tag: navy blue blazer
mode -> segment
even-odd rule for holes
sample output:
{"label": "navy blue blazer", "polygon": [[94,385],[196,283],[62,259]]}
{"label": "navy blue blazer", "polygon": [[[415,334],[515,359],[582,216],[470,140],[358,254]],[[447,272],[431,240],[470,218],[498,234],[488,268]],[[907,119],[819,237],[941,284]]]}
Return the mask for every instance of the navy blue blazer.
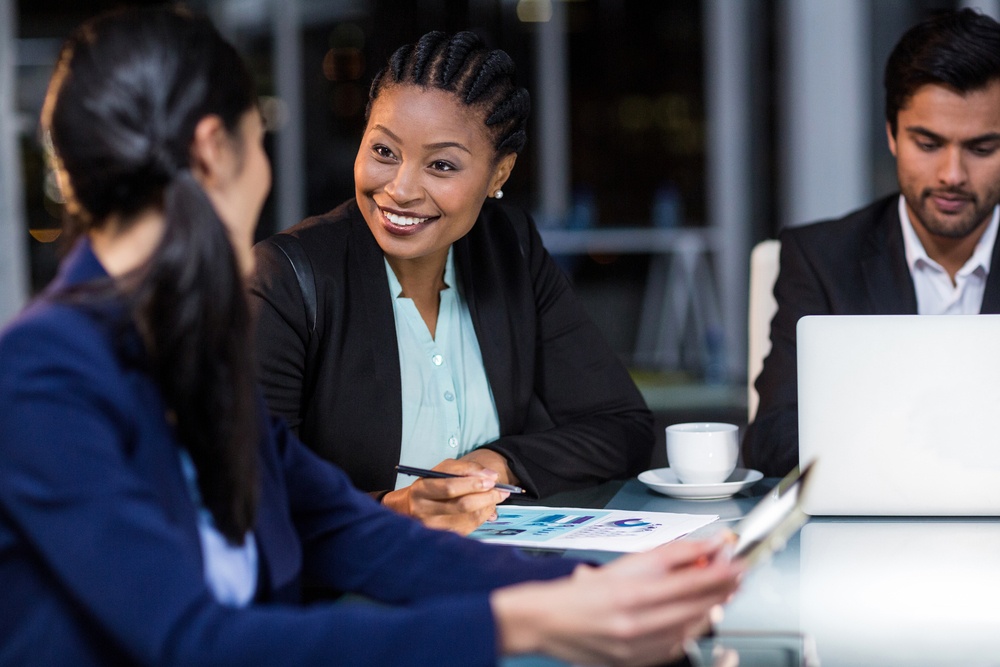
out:
{"label": "navy blue blazer", "polygon": [[[649,465],[653,441],[652,416],[630,376],[577,299],[565,275],[548,254],[531,219],[518,210],[488,199],[471,231],[452,246],[459,287],[467,301],[499,417],[500,438],[483,446],[503,455],[522,486],[539,496],[636,475]],[[310,332],[301,288],[287,256],[269,239],[256,244],[257,272],[251,289],[257,310],[257,347],[265,398],[274,414],[284,417],[307,446],[344,469],[359,488],[370,492],[394,488],[402,436],[402,395],[396,330],[383,254],[353,199],[324,215],[310,218],[286,231],[299,239],[315,276],[317,307],[314,331]]]}
{"label": "navy blue blazer", "polygon": [[[386,509],[352,487],[341,470],[321,460],[262,409],[260,512],[254,529],[261,561],[257,597],[249,607],[236,609],[217,604],[205,582],[195,508],[188,493],[163,401],[151,378],[121,353],[129,345],[107,315],[57,298],[64,287],[106,275],[85,240],[68,256],[55,283],[0,334],[0,583],[0,665],[252,665],[488,665],[496,663],[496,634],[487,596],[491,589],[529,579],[545,579],[568,574],[576,564],[569,560],[527,558],[513,551],[425,528]],[[300,579],[305,576],[339,590],[354,592],[388,604],[332,603],[304,607],[297,604]]]}
{"label": "navy blue blazer", "polygon": [[[755,383],[760,399],[757,415],[746,431],[742,448],[744,464],[772,476],[782,476],[798,464],[797,368],[796,324],[801,317],[809,315],[917,314],[917,304],[914,285],[906,261],[898,210],[898,193],[879,200],[840,219],[784,229],[781,234],[780,271],[773,291],[779,308],[771,323],[771,350]],[[980,313],[1000,313],[1000,244],[995,244]]]}

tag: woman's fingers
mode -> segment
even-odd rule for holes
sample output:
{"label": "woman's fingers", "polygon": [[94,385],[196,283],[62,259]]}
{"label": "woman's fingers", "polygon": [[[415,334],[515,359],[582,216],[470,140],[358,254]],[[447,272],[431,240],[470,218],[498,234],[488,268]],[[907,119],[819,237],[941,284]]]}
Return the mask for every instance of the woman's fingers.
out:
{"label": "woman's fingers", "polygon": [[706,632],[711,626],[714,610],[736,590],[743,571],[742,564],[730,562],[719,544],[708,542],[679,542],[650,552],[625,556],[604,567],[579,566],[570,578],[541,584],[516,586],[499,591],[494,595],[503,644],[512,651],[541,651],[578,664],[652,665],[681,656],[685,642]]}
{"label": "woman's fingers", "polygon": [[477,511],[489,506],[494,507],[509,496],[509,492],[495,488],[492,480],[476,478],[455,478],[453,479],[422,479],[411,485],[411,502],[426,505],[423,509],[428,513],[439,514],[469,513]]}
{"label": "woman's fingers", "polygon": [[726,535],[720,535],[711,539],[701,540],[683,539],[663,545],[647,552],[651,558],[657,559],[663,566],[672,569],[695,565],[703,566],[720,558],[728,559],[728,553],[731,548],[730,543]]}
{"label": "woman's fingers", "polygon": [[460,476],[464,478],[483,479],[487,479],[493,482],[499,481],[499,472],[485,467],[479,463],[472,460],[461,459],[457,460],[453,459],[446,459],[434,466],[433,470]]}
{"label": "woman's fingers", "polygon": [[614,561],[603,569],[624,576],[638,576],[645,577],[694,565],[706,565],[722,557],[724,547],[721,542],[700,540],[679,540],[661,546],[646,552],[625,556]]}
{"label": "woman's fingers", "polygon": [[495,516],[496,505],[509,497],[509,492],[494,488],[498,474],[472,461],[459,461],[448,459],[435,466],[434,470],[459,476],[446,478],[419,478],[410,486],[386,495],[384,502],[398,511],[414,517],[430,527],[466,534]]}
{"label": "woman's fingers", "polygon": [[721,605],[738,586],[737,573],[724,571],[709,573],[699,570],[687,569],[644,582],[637,581],[624,586],[620,581],[609,592],[617,612],[630,617],[630,630],[638,636],[682,628],[707,626],[710,621],[710,613],[714,606]]}

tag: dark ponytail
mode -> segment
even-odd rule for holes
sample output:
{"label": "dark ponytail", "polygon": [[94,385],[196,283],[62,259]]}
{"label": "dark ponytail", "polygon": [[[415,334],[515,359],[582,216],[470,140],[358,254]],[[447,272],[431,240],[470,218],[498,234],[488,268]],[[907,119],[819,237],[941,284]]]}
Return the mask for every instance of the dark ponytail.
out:
{"label": "dark ponytail", "polygon": [[530,108],[530,97],[526,89],[516,85],[514,63],[503,50],[488,50],[478,35],[467,31],[450,36],[436,31],[425,34],[414,44],[401,47],[391,56],[387,65],[375,76],[370,91],[366,116],[370,114],[372,105],[384,88],[397,84],[407,84],[453,92],[463,104],[480,108],[484,111],[484,122],[493,140],[498,158],[511,153],[519,153],[523,148],[527,138],[525,127]]}
{"label": "dark ponytail", "polygon": [[172,9],[132,9],[105,15],[82,25],[65,45],[43,109],[43,128],[51,138],[54,162],[69,187],[69,239],[106,225],[111,217],[124,227],[139,213],[153,206],[164,211],[165,232],[149,263],[114,284],[129,305],[132,319],[144,343],[146,363],[164,398],[179,441],[188,450],[197,470],[199,491],[220,532],[237,545],[254,525],[259,491],[257,449],[258,425],[249,309],[238,263],[224,225],[190,169],[190,151],[197,123],[207,115],[217,115],[234,137],[241,117],[257,103],[252,80],[237,53],[205,19]]}

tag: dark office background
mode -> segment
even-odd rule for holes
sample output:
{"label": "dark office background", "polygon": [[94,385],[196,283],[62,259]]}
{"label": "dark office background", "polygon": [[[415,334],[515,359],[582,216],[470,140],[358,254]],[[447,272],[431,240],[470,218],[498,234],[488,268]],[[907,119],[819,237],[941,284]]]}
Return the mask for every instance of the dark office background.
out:
{"label": "dark office background", "polygon": [[[707,221],[705,59],[704,3],[687,0],[553,0],[564,4],[567,47],[570,205],[565,218],[554,223],[565,226],[644,227],[661,224],[665,201],[679,225],[699,227]],[[301,0],[301,78],[304,106],[300,121],[304,144],[304,213],[322,213],[353,195],[352,165],[362,131],[369,81],[396,46],[413,41],[428,30],[475,30],[492,46],[506,50],[516,61],[521,84],[535,91],[538,28],[523,12],[545,7],[548,0],[377,0],[366,2]],[[751,243],[776,235],[779,225],[779,76],[782,3],[795,0],[761,0],[753,4],[751,58],[753,82],[749,106],[741,110],[751,121],[752,201],[746,201],[746,221]],[[578,254],[559,258],[591,313],[624,361],[631,363],[650,259],[646,254]],[[86,0],[17,0],[18,111],[36,119],[60,43],[75,25],[96,13],[124,5],[157,5],[163,3]],[[957,4],[944,0],[873,0],[867,8],[871,24],[872,98],[871,161],[876,195],[895,188],[895,172],[881,126],[881,69],[889,50],[906,26],[931,12]],[[46,171],[37,132],[21,132],[32,291],[42,288],[53,275],[60,245],[54,238],[63,214]],[[270,1],[224,2],[193,0],[186,4],[196,11],[257,11],[262,17],[245,19],[228,35],[249,61],[264,99],[274,99],[274,32],[268,20]],[[534,211],[541,198],[537,151],[546,140],[533,118],[529,128],[529,141],[505,190],[508,200]],[[728,400],[690,407],[701,418],[720,417],[739,422],[742,403]],[[654,369],[665,382],[696,380],[704,368]],[[267,236],[278,228],[273,192],[261,221],[258,236]],[[274,160],[276,184],[285,176],[280,164]],[[274,158],[274,136],[267,145]]]}

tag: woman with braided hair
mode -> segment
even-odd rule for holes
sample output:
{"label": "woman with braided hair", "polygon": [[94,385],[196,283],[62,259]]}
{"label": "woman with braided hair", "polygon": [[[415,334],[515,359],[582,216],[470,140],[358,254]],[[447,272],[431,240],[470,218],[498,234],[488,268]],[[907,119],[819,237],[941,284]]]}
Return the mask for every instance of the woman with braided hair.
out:
{"label": "woman with braided hair", "polygon": [[[499,203],[503,187],[525,143],[529,96],[514,80],[514,65],[506,52],[488,49],[471,31],[448,36],[434,31],[397,50],[372,82],[365,132],[355,162],[356,199],[256,246],[257,352],[266,398],[273,412],[286,418],[305,443],[346,470],[356,484],[392,508],[432,526],[467,533],[492,516],[507,493],[493,488],[496,482],[520,485],[537,497],[633,475],[648,467],[653,439],[651,415],[628,374],[575,297],[564,275],[545,250],[533,222],[522,210]],[[456,473],[458,478],[416,480],[394,472],[397,463]]]}
{"label": "woman with braided hair", "polygon": [[[271,419],[255,385],[245,280],[253,265],[252,236],[271,180],[251,78],[235,51],[206,20],[168,9],[123,11],[98,17],[81,26],[64,48],[46,98],[42,122],[63,191],[70,203],[70,250],[54,283],[0,334],[0,665],[421,665],[474,667],[495,664],[500,655],[540,652],[579,663],[651,664],[678,655],[684,640],[706,629],[710,609],[732,594],[741,571],[718,543],[683,541],[596,568],[567,559],[538,559],[422,526],[385,508],[352,487],[342,471],[315,456],[279,420]],[[378,601],[300,604],[300,582],[305,578]]]}

